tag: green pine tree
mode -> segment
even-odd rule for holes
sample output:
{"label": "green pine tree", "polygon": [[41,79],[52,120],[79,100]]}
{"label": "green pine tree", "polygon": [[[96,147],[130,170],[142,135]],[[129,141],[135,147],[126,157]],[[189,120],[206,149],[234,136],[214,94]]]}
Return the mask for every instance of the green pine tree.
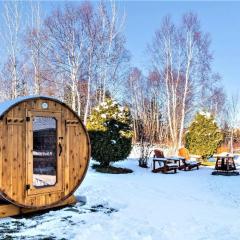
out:
{"label": "green pine tree", "polygon": [[185,136],[186,138],[186,146],[192,154],[196,154],[202,156],[204,160],[205,159],[215,153],[217,148],[220,144],[223,138],[223,136],[214,119],[212,115],[208,113],[200,112],[201,113],[197,113],[194,120],[190,126]]}
{"label": "green pine tree", "polygon": [[107,98],[105,102],[102,103],[93,110],[91,115],[88,120],[87,127],[89,133],[91,144],[91,150],[93,159],[99,162],[101,167],[109,167],[110,162],[114,162],[119,161],[125,159],[129,155],[132,148],[131,144],[132,142],[132,136],[133,134],[131,126],[132,121],[130,113],[128,108],[120,106],[117,102],[112,100],[111,98]]}

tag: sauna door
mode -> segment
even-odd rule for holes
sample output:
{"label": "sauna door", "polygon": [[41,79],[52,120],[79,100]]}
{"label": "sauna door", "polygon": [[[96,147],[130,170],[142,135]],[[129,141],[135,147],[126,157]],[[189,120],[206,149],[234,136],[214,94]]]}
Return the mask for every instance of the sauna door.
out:
{"label": "sauna door", "polygon": [[47,192],[52,193],[56,191],[61,191],[63,186],[62,183],[62,150],[61,119],[61,114],[57,112],[49,112],[27,111],[26,131],[27,129],[26,140],[27,146],[26,150],[27,166],[27,179],[26,190],[28,195],[32,195]]}

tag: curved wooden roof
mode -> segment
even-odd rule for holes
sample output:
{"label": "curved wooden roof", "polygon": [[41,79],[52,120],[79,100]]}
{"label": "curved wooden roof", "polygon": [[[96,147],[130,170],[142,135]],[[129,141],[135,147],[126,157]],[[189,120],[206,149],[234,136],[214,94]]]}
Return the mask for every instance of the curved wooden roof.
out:
{"label": "curved wooden roof", "polygon": [[13,107],[20,103],[25,101],[28,100],[41,99],[52,100],[64,105],[69,108],[66,104],[55,98],[47,96],[39,95],[31,95],[27,96],[19,97],[17,98],[5,101],[1,103],[0,104],[0,117],[4,115],[4,113],[5,113]]}

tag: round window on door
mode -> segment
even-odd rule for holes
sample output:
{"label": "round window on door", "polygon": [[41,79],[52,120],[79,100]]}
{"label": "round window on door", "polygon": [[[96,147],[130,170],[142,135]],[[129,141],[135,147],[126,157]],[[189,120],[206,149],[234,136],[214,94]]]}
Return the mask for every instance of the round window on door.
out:
{"label": "round window on door", "polygon": [[48,103],[44,102],[41,104],[42,109],[48,109]]}

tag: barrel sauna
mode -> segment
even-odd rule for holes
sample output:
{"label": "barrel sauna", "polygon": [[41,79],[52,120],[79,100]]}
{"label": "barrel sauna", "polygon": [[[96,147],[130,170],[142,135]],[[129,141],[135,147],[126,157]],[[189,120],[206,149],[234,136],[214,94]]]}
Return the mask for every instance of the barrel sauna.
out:
{"label": "barrel sauna", "polygon": [[77,114],[69,107],[58,100],[49,97],[39,96],[29,96],[7,101],[0,104],[0,207],[0,217],[15,215],[19,213],[68,204],[74,202],[73,195],[74,191],[79,187],[85,176],[88,166],[90,155],[90,144],[88,135],[86,129]]}

